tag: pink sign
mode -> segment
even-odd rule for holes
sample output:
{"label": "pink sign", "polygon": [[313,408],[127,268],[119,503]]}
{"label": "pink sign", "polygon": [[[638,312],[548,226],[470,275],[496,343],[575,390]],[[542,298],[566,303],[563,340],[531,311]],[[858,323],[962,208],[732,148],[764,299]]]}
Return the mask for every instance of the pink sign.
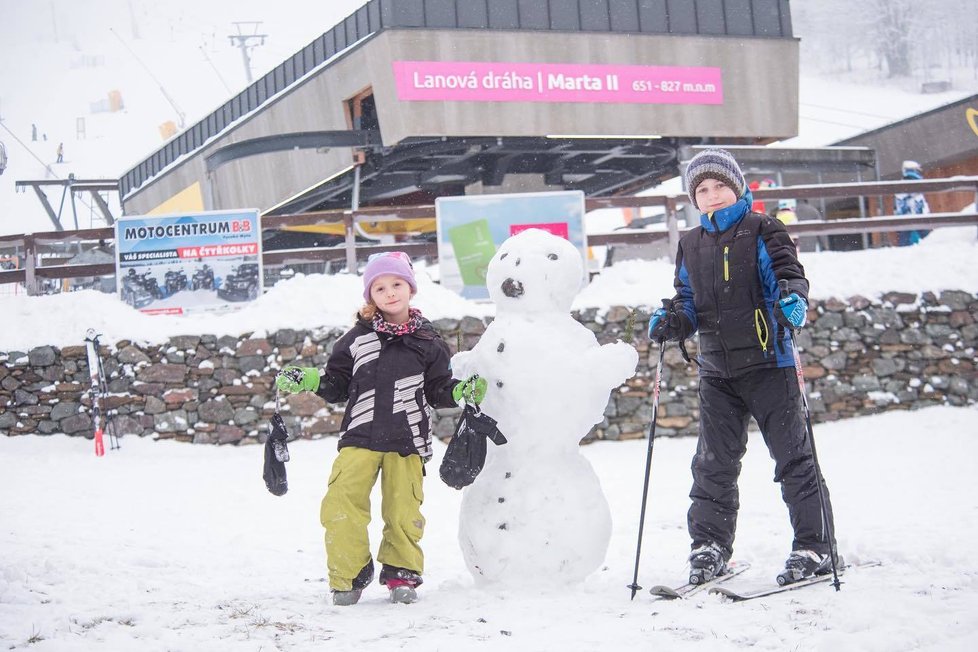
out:
{"label": "pink sign", "polygon": [[510,237],[526,230],[535,228],[543,230],[562,238],[569,240],[569,226],[567,222],[560,222],[556,223],[543,223],[521,224],[510,224]]}
{"label": "pink sign", "polygon": [[394,61],[393,65],[398,99],[406,101],[547,102],[574,103],[723,104],[722,70],[717,67],[640,66],[620,65],[418,61]]}

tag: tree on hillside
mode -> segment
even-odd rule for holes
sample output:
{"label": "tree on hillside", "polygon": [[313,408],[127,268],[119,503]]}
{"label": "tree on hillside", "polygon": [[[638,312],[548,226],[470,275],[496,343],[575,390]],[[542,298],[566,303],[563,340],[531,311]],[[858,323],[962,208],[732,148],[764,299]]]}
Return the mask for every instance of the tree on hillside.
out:
{"label": "tree on hillside", "polygon": [[949,69],[957,65],[973,65],[978,76],[978,22],[974,19],[978,10],[978,0],[862,0],[856,3],[849,0],[792,0],[792,15],[794,30],[801,38],[804,53],[823,69],[852,71],[860,59],[884,72],[889,77],[909,76],[919,73],[926,79],[930,77],[930,68],[943,64]]}
{"label": "tree on hillside", "polygon": [[910,51],[911,33],[919,30],[916,7],[920,4],[911,0],[870,0],[862,9],[876,15],[876,20],[869,23],[871,34],[882,59],[886,64],[889,76],[909,76],[911,72],[910,64],[911,56]]}

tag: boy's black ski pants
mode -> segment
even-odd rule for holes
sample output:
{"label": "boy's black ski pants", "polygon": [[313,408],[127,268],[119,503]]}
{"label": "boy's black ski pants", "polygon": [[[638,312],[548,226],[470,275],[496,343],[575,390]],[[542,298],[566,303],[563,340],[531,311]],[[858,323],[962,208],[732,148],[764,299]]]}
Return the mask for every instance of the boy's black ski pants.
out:
{"label": "boy's black ski pants", "polygon": [[[829,544],[822,517],[816,483],[816,471],[806,425],[803,406],[794,368],[770,368],[753,371],[733,378],[701,377],[699,390],[700,404],[699,440],[692,464],[693,485],[690,494],[692,501],[688,514],[688,527],[693,549],[712,542],[721,545],[728,559],[732,553],[739,505],[738,478],[746,449],[748,421],[752,415],[756,421],[775,464],[774,481],[780,483],[794,533],[792,550],[809,549],[821,554],[829,554]],[[823,480],[823,490],[829,519],[832,515],[828,491]]]}

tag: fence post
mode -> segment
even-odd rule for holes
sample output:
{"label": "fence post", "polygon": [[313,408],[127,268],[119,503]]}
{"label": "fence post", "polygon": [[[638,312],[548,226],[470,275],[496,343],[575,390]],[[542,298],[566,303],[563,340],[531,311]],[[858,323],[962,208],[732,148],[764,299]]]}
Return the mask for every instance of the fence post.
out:
{"label": "fence post", "polygon": [[345,228],[346,271],[352,274],[356,274],[357,270],[356,248],[355,239],[355,234],[353,226],[354,222],[354,216],[350,213],[343,215],[343,221]]}
{"label": "fence post", "polygon": [[25,273],[25,286],[28,296],[34,296],[39,294],[39,290],[35,274],[36,256],[36,243],[33,234],[24,234]]}
{"label": "fence post", "polygon": [[677,215],[675,199],[667,196],[665,205],[670,261],[675,263],[678,250],[679,240],[678,220]]}

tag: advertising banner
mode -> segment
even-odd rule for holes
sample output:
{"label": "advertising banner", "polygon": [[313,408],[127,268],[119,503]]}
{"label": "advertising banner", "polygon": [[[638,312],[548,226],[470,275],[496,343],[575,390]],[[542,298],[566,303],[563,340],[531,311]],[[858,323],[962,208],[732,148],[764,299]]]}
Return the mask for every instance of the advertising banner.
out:
{"label": "advertising banner", "polygon": [[463,197],[440,197],[436,199],[436,214],[441,285],[471,299],[489,299],[485,282],[488,265],[499,245],[509,237],[529,228],[542,229],[568,240],[577,247],[586,261],[587,244],[584,226],[585,205],[583,192],[577,191],[467,196]]}
{"label": "advertising banner", "polygon": [[120,298],[132,307],[149,314],[195,314],[224,311],[261,296],[263,287],[260,228],[257,210],[249,209],[162,216],[121,218],[116,224],[117,284]]}
{"label": "advertising banner", "polygon": [[571,103],[723,104],[722,70],[717,67],[659,66],[580,64],[421,61],[394,61],[393,68],[398,99],[404,101],[544,102]]}

